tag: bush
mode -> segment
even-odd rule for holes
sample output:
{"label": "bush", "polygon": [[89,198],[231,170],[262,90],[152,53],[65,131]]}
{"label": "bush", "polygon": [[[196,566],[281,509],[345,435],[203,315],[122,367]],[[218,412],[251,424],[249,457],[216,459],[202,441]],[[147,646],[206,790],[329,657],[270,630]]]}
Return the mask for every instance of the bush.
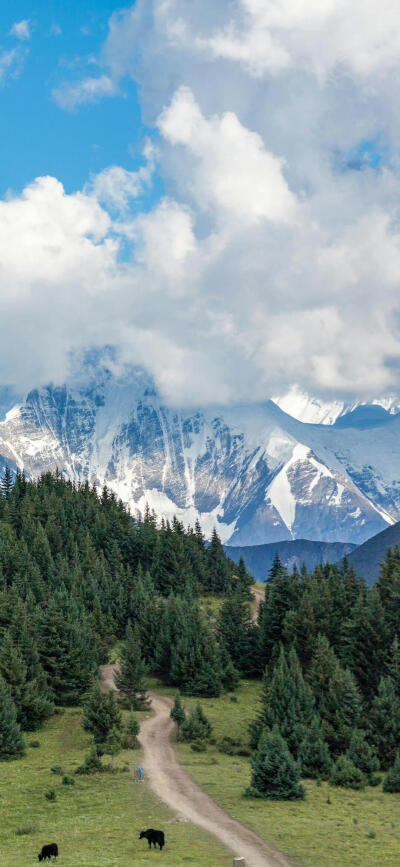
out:
{"label": "bush", "polygon": [[211,725],[204,713],[199,703],[190,713],[181,726],[179,732],[179,739],[181,740],[190,742],[195,740],[208,741],[212,731]]}
{"label": "bush", "polygon": [[52,789],[51,789],[46,792],[45,793],[45,798],[49,801],[55,801],[57,796],[56,797],[56,792]]}
{"label": "bush", "polygon": [[331,772],[329,780],[332,785],[359,790],[364,789],[366,784],[366,779],[364,775],[353,763],[347,756],[340,756],[337,760]]}
{"label": "bush", "polygon": [[71,786],[75,785],[75,781],[73,777],[66,775],[64,775],[62,779],[62,784],[66,786]]}
{"label": "bush", "polygon": [[39,748],[40,746],[40,741],[36,740],[33,740],[29,742],[29,747],[34,748]]}
{"label": "bush", "polygon": [[61,766],[55,766],[51,767],[51,772],[56,775],[62,776],[64,773],[64,772]]}
{"label": "bush", "polygon": [[217,748],[219,752],[229,755],[247,756],[251,756],[251,751],[248,745],[243,745],[241,741],[226,736],[220,740],[217,744]]}
{"label": "bush", "polygon": [[396,757],[395,761],[393,765],[388,771],[384,780],[383,787],[383,791],[386,792],[396,793],[400,792],[400,753],[398,753]]}
{"label": "bush", "polygon": [[122,749],[136,749],[139,747],[138,736],[140,729],[139,723],[134,714],[131,714],[129,718],[125,729],[123,733],[122,740]]}
{"label": "bush", "polygon": [[22,826],[16,829],[15,834],[18,836],[29,835],[34,834],[38,831],[37,826],[31,825],[27,825],[29,826]]}
{"label": "bush", "polygon": [[245,794],[251,796],[274,800],[292,800],[305,798],[305,789],[300,783],[300,766],[294,759],[288,748],[287,744],[275,725],[272,732],[265,730],[261,736],[258,748],[251,760],[252,772],[251,785]]}
{"label": "bush", "polygon": [[191,750],[198,753],[207,751],[207,744],[205,740],[198,739],[193,741],[190,745]]}
{"label": "bush", "polygon": [[84,764],[76,769],[75,774],[79,775],[92,774],[102,772],[104,769],[98,751],[95,744],[93,744],[88,755],[85,757]]}

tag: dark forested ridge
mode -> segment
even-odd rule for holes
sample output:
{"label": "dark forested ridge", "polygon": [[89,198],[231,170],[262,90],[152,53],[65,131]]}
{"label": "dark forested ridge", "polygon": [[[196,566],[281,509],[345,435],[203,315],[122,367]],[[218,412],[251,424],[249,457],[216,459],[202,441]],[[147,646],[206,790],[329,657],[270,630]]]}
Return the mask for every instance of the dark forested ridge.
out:
{"label": "dark forested ridge", "polygon": [[278,554],[281,563],[290,570],[296,565],[299,570],[304,563],[309,571],[321,563],[336,562],[347,556],[358,547],[351,543],[313,541],[305,539],[293,539],[259,545],[247,546],[236,546],[224,545],[228,557],[237,564],[242,557],[247,568],[257,581],[266,581],[276,555]]}

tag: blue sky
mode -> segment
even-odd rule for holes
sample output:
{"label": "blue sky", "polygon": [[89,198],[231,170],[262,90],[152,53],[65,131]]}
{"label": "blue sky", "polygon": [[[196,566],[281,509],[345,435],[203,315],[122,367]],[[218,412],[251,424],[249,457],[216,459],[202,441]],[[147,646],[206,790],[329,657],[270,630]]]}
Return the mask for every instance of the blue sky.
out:
{"label": "blue sky", "polygon": [[[65,80],[73,81],[87,75],[99,75],[98,66],[94,61],[107,35],[109,17],[122,5],[115,0],[14,0],[0,4],[0,47],[2,53],[17,49],[21,55],[21,64],[18,74],[7,76],[0,90],[1,123],[0,150],[0,196],[11,190],[17,192],[35,177],[50,174],[61,180],[68,192],[81,188],[90,175],[112,164],[121,165],[130,170],[137,167],[146,132],[143,128],[135,84],[129,77],[124,82],[120,95],[70,111],[59,108],[51,92]],[[10,32],[14,23],[29,20],[30,39],[21,40]]]}
{"label": "blue sky", "polygon": [[[323,398],[371,398],[398,392],[400,265],[400,124],[398,106],[400,67],[400,14],[398,0],[369,0],[370,14],[365,16],[365,0],[295,0],[138,0],[122,5],[118,0],[3,0],[0,10],[0,381],[24,390],[48,381],[64,382],[72,353],[107,345],[115,346],[120,363],[145,365],[170,403],[233,403],[283,394],[293,385]],[[157,147],[143,149],[149,136]]]}

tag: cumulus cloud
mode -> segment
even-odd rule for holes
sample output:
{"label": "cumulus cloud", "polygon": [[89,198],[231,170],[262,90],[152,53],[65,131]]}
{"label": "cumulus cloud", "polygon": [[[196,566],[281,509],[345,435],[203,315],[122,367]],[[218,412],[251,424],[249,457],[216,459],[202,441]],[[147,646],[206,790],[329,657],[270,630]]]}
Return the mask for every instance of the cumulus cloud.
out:
{"label": "cumulus cloud", "polygon": [[146,163],[136,171],[130,171],[120,166],[110,166],[93,177],[91,182],[87,186],[87,190],[91,190],[97,199],[105,205],[122,213],[128,209],[131,200],[139,197],[151,186],[156,160],[156,149],[152,142],[148,140],[143,150],[143,155]]}
{"label": "cumulus cloud", "polygon": [[31,37],[30,21],[27,18],[18,22],[14,23],[10,31],[10,34],[16,36],[16,38],[22,41],[29,41]]}
{"label": "cumulus cloud", "polygon": [[[399,294],[400,257],[398,137],[400,133],[397,105],[400,68],[400,14],[393,0],[370,0],[368,16],[361,0],[219,0],[141,0],[113,16],[100,58],[102,76],[63,86],[56,95],[61,106],[69,108],[116,92],[126,74],[138,82],[145,121],[156,129],[157,155],[149,148],[142,167],[133,172],[122,166],[111,166],[89,181],[82,192],[67,196],[56,179],[39,179],[18,196],[0,203],[0,275],[4,293],[0,303],[0,346],[9,381],[35,383],[65,376],[70,350],[115,344],[120,362],[146,365],[171,403],[214,403],[259,400],[282,392],[294,382],[307,391],[323,396],[374,397],[399,388],[400,337]],[[166,190],[158,204],[138,215],[137,200],[151,186],[156,164]],[[355,159],[368,150],[368,159]]]}

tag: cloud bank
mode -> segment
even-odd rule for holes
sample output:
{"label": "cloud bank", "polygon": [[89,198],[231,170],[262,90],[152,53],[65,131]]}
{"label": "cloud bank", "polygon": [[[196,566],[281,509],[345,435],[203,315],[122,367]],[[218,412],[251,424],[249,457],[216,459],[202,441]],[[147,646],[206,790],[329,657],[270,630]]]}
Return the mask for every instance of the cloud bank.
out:
{"label": "cloud bank", "polygon": [[[141,170],[130,172],[123,166],[113,166],[90,180],[83,191],[67,196],[56,178],[39,178],[20,194],[0,203],[0,342],[4,381],[23,387],[66,376],[70,352],[85,347],[115,344],[121,363],[145,364],[171,403],[224,403],[262,400],[295,384],[323,397],[374,397],[400,388],[399,280],[400,276],[399,176],[397,95],[400,70],[400,15],[397,2],[371,0],[367,16],[363,0],[219,0],[140,0],[114,16],[100,56],[100,77],[62,85],[56,99],[67,108],[117,93],[128,75],[138,83],[145,120],[153,128],[157,146],[147,145]],[[155,207],[140,211],[140,198],[151,183],[157,166],[166,192]]]}

